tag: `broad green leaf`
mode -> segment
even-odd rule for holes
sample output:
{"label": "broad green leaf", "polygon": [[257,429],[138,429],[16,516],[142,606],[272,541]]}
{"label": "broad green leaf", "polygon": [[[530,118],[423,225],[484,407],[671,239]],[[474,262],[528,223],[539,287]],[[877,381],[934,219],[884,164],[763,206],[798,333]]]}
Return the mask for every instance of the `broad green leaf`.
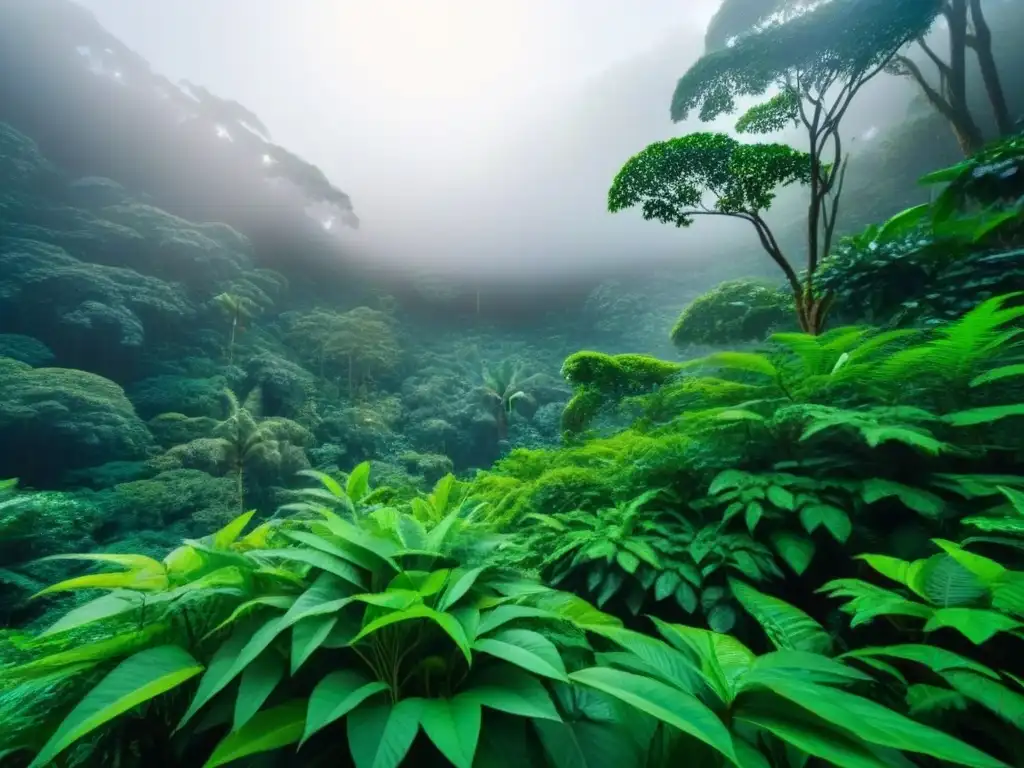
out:
{"label": "broad green leaf", "polygon": [[147,571],[159,573],[165,573],[164,564],[148,556],[129,554],[90,553],[82,553],[78,554],[61,554],[44,557],[34,562],[49,562],[61,560],[81,560],[118,565],[128,570],[135,571]]}
{"label": "broad green leaf", "polygon": [[687,613],[692,613],[697,609],[698,599],[696,592],[690,584],[681,581],[678,585],[675,591],[675,599],[677,604]]}
{"label": "broad green leaf", "polygon": [[848,515],[845,511],[834,506],[823,504],[814,504],[802,508],[800,512],[801,521],[807,533],[813,533],[818,527],[823,525],[838,543],[845,543],[852,532],[852,523]]}
{"label": "broad green leaf", "polygon": [[989,610],[958,607],[937,609],[924,626],[924,630],[929,632],[942,628],[954,628],[976,645],[983,644],[1000,632],[1011,632],[1024,628],[1023,624],[1003,614]]}
{"label": "broad green leaf", "polygon": [[788,532],[776,532],[770,537],[771,543],[779,555],[797,575],[803,574],[809,565],[815,553],[815,546],[813,541],[805,536]]}
{"label": "broad green leaf", "polygon": [[334,575],[362,589],[367,587],[364,573],[355,567],[350,562],[317,549],[297,548],[266,550],[260,552],[262,557],[271,557],[305,564]]}
{"label": "broad green leaf", "polygon": [[669,570],[664,570],[658,577],[654,585],[655,599],[660,601],[674,594],[682,579],[677,572]]}
{"label": "broad green leaf", "polygon": [[420,723],[427,735],[441,753],[457,768],[472,768],[480,734],[482,715],[480,705],[472,700],[457,697],[453,699],[423,699],[420,715]]}
{"label": "broad green leaf", "polygon": [[369,478],[371,470],[371,466],[368,461],[361,463],[355,467],[349,475],[346,482],[346,490],[347,494],[352,500],[357,502],[362,500],[369,494]]}
{"label": "broad green leaf", "polygon": [[297,602],[293,596],[279,596],[271,595],[251,599],[237,606],[227,618],[205,635],[204,640],[232,624],[241,618],[264,606],[287,611]]}
{"label": "broad green leaf", "polygon": [[481,617],[477,631],[477,635],[484,635],[511,621],[521,618],[542,618],[556,620],[562,619],[560,615],[549,610],[525,605],[502,605],[484,613]]}
{"label": "broad green leaf", "polygon": [[945,508],[945,503],[942,498],[933,493],[889,480],[877,478],[872,478],[864,482],[861,491],[861,495],[866,503],[871,504],[884,499],[895,497],[906,507],[928,518],[937,518],[941,516]]}
{"label": "broad green leaf", "polygon": [[409,589],[390,587],[382,592],[353,595],[351,600],[394,610],[404,610],[414,605],[422,602],[422,597],[419,592]]}
{"label": "broad green leaf", "polygon": [[561,720],[544,685],[535,677],[514,666],[503,665],[489,668],[473,675],[469,685],[454,698],[477,704],[481,706],[525,718],[536,718],[557,721]]}
{"label": "broad green leaf", "polygon": [[745,510],[745,522],[749,532],[753,534],[758,523],[762,518],[764,514],[764,509],[760,501],[754,500],[748,503]]}
{"label": "broad green leaf", "polygon": [[292,629],[292,638],[290,660],[290,675],[295,676],[301,666],[324,642],[338,623],[340,617],[333,615],[324,615],[322,616],[311,616],[295,623]]}
{"label": "broad green leaf", "polygon": [[263,652],[286,626],[284,617],[277,617],[266,622],[252,634],[237,631],[218,650],[201,680],[197,693],[176,729],[181,729],[203,706],[233,680],[254,660]]}
{"label": "broad green leaf", "polygon": [[349,746],[356,768],[398,768],[408,752],[419,729],[422,699],[404,699],[393,705],[382,702],[361,707],[350,713],[346,721]]}
{"label": "broad green leaf", "polygon": [[966,698],[957,691],[927,684],[913,684],[908,687],[906,696],[908,712],[912,717],[937,713],[951,710],[962,711],[967,708],[968,702]]}
{"label": "broad green leaf", "polygon": [[689,657],[679,650],[658,639],[642,633],[620,627],[601,626],[588,628],[593,633],[608,638],[646,664],[651,672],[666,682],[686,692],[695,693],[701,688],[701,675]]}
{"label": "broad green leaf", "polygon": [[201,672],[204,668],[183,649],[172,645],[163,645],[143,650],[124,660],[93,687],[65,718],[31,763],[30,768],[37,768],[51,762],[63,750],[89,733],[127,711],[142,703],[173,689]]}
{"label": "broad green leaf", "polygon": [[996,381],[1011,377],[1024,376],[1024,364],[1011,364],[992,369],[974,378],[970,383],[970,387],[975,387]]}
{"label": "broad green leaf", "polygon": [[491,636],[478,639],[473,645],[474,650],[489,654],[539,675],[563,681],[567,680],[565,667],[557,648],[550,640],[535,631],[522,629],[505,629]]}
{"label": "broad green leaf", "polygon": [[33,595],[34,598],[62,591],[71,591],[81,589],[129,589],[138,591],[157,592],[167,589],[169,585],[168,579],[165,572],[148,571],[124,571],[118,572],[89,574],[65,580],[47,587]]}
{"label": "broad green leaf", "polygon": [[792,649],[827,654],[832,647],[832,639],[822,626],[804,612],[784,601],[760,592],[743,582],[729,578],[729,584],[734,597],[740,604],[760,625],[776,648]]}
{"label": "broad green leaf", "polygon": [[731,735],[726,727],[716,715],[696,698],[666,684],[640,675],[602,667],[593,667],[571,673],[570,677],[574,682],[594,688],[618,699],[659,720],[675,727],[712,747],[733,763],[737,762]]}
{"label": "broad green leaf", "polygon": [[309,477],[317,480],[335,497],[341,499],[346,497],[347,495],[341,485],[331,476],[323,472],[312,469],[305,469],[297,472],[297,474]]}
{"label": "broad green leaf", "polygon": [[337,670],[327,675],[315,686],[310,698],[301,743],[305,743],[311,736],[327,725],[343,717],[373,695],[389,690],[385,683],[371,680],[357,672],[349,670]]}
{"label": "broad green leaf", "polygon": [[425,619],[435,623],[448,634],[463,654],[468,664],[472,663],[471,649],[464,630],[459,622],[449,614],[437,611],[424,605],[420,604],[384,615],[367,624],[351,642],[353,645],[382,628],[404,621]]}
{"label": "broad green leaf", "polygon": [[441,591],[448,582],[451,573],[450,569],[440,569],[429,573],[423,580],[419,586],[418,592],[421,597],[429,597],[434,595]]}
{"label": "broad green leaf", "polygon": [[241,533],[248,524],[254,515],[256,510],[251,510],[237,516],[230,522],[211,536],[211,546],[215,549],[228,549],[238,538]]}
{"label": "broad green leaf", "polygon": [[785,744],[789,744],[807,754],[820,758],[828,765],[843,768],[892,768],[893,763],[875,754],[868,745],[850,735],[848,731],[834,727],[811,713],[779,706],[778,700],[763,696],[749,697],[735,713],[736,721],[761,728],[777,737]]}
{"label": "broad green leaf", "polygon": [[781,486],[773,486],[767,487],[767,497],[770,502],[777,507],[792,512],[795,508],[795,497],[789,490]]}
{"label": "broad green leaf", "polygon": [[823,719],[875,745],[904,751],[921,753],[941,760],[977,768],[1006,768],[1003,763],[945,733],[916,722],[882,705],[851,693],[797,679],[784,679],[780,677],[771,682],[771,691]]}
{"label": "broad green leaf", "polygon": [[954,670],[942,674],[945,679],[959,694],[979,704],[1014,726],[1019,730],[1024,730],[1024,696],[995,680],[968,671]]}
{"label": "broad green leaf", "polygon": [[232,731],[238,731],[256,714],[276,687],[284,677],[285,665],[280,655],[271,649],[262,654],[242,672],[237,698],[235,702]]}
{"label": "broad green leaf", "polygon": [[1024,403],[981,407],[950,413],[945,416],[946,421],[955,427],[966,427],[992,423],[1007,418],[1015,416],[1024,416]]}
{"label": "broad green leaf", "polygon": [[979,578],[984,584],[989,585],[999,580],[1007,573],[1007,569],[999,563],[989,558],[965,550],[958,544],[942,539],[931,540],[964,568]]}
{"label": "broad green leaf", "polygon": [[878,656],[894,658],[919,663],[940,674],[955,670],[969,670],[998,681],[998,675],[987,667],[964,657],[936,646],[915,644],[902,644],[893,646],[863,648],[845,653],[839,658],[852,658],[865,659]]}
{"label": "broad green leaf", "polygon": [[219,743],[203,768],[216,768],[248,756],[278,749],[298,742],[302,734],[305,720],[305,700],[296,700],[257,713],[239,730],[232,732]]}
{"label": "broad green leaf", "polygon": [[375,556],[359,547],[343,546],[345,540],[339,539],[340,544],[334,542],[315,532],[296,530],[285,531],[285,536],[311,548],[320,551],[351,563],[359,568],[371,571],[378,567],[379,561]]}
{"label": "broad green leaf", "polygon": [[472,587],[481,574],[485,569],[485,567],[479,567],[460,573],[456,576],[454,571],[452,575],[453,577],[438,604],[438,609],[443,611],[447,610],[458,602]]}
{"label": "broad green leaf", "polygon": [[144,597],[133,592],[118,592],[104,595],[81,605],[65,614],[53,624],[40,634],[40,637],[46,637],[83,626],[87,624],[105,619],[138,609],[145,604]]}

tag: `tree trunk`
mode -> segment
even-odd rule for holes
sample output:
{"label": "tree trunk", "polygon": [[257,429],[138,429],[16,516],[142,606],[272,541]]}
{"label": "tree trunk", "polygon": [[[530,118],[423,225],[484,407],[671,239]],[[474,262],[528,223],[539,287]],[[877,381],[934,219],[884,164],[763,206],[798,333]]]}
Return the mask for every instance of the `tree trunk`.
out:
{"label": "tree trunk", "polygon": [[244,492],[244,465],[239,461],[236,472],[236,486],[239,503],[239,513],[243,515],[245,511]]}
{"label": "tree trunk", "polygon": [[228,364],[230,367],[233,363],[233,347],[235,340],[236,330],[238,322],[237,311],[233,316],[229,339],[228,354]]}
{"label": "tree trunk", "polygon": [[991,31],[984,16],[981,5],[981,0],[970,0],[970,11],[974,32],[970,44],[975,53],[989,100],[992,107],[998,131],[1002,137],[1013,133],[1014,127],[993,55]]}

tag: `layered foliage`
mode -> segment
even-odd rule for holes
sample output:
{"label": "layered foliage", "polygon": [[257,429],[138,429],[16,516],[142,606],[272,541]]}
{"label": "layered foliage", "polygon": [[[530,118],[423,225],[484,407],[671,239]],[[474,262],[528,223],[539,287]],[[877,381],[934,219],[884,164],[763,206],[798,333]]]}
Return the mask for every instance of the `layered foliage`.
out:
{"label": "layered foliage", "polygon": [[678,346],[693,344],[705,344],[716,345],[750,341],[762,341],[772,332],[792,324],[794,311],[792,296],[784,292],[776,285],[764,280],[740,279],[722,283],[696,299],[684,309],[670,333],[672,341]]}

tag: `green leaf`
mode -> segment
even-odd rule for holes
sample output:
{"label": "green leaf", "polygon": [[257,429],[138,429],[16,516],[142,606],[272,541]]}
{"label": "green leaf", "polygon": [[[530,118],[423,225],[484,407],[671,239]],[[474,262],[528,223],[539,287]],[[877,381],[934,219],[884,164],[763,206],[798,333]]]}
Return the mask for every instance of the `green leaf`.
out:
{"label": "green leaf", "polygon": [[749,532],[753,534],[758,523],[762,518],[764,514],[764,510],[762,505],[759,501],[755,500],[747,504],[745,512],[745,521]]}
{"label": "green leaf", "polygon": [[460,574],[457,578],[453,578],[437,606],[439,610],[445,611],[458,602],[472,587],[481,574],[485,569],[485,567],[478,567]]}
{"label": "green leaf", "polygon": [[1024,730],[1024,696],[1002,684],[991,679],[968,671],[957,670],[943,673],[944,678],[959,694],[979,704],[1020,730]]}
{"label": "green leaf", "polygon": [[740,604],[762,627],[775,647],[782,649],[791,649],[826,654],[831,650],[832,639],[822,626],[804,612],[784,601],[762,593],[741,581],[729,579],[729,584],[734,597]]}
{"label": "green leaf", "polygon": [[819,717],[877,746],[924,754],[941,760],[977,768],[1006,768],[1003,763],[945,733],[913,721],[886,707],[854,694],[794,678],[786,679],[779,677],[772,680],[770,688],[774,693],[805,709]]}
{"label": "green leaf", "polygon": [[803,508],[800,512],[801,521],[807,533],[813,533],[819,526],[824,525],[834,539],[840,543],[845,543],[852,532],[852,523],[848,514],[843,510],[830,505],[820,504],[814,504]]}
{"label": "green leaf", "polygon": [[305,700],[295,700],[257,713],[239,730],[231,733],[218,744],[213,753],[205,764],[203,768],[214,768],[251,755],[272,751],[298,742],[302,734],[306,713]]}
{"label": "green leaf", "polygon": [[640,560],[631,552],[624,550],[619,550],[616,554],[616,561],[621,568],[628,573],[633,574],[635,573],[640,564]]}
{"label": "green leaf", "polygon": [[455,699],[428,699],[423,701],[420,716],[420,723],[427,735],[441,753],[457,768],[472,768],[480,735],[482,714],[480,705],[468,699],[456,697]]}
{"label": "green leaf", "polygon": [[456,698],[520,717],[546,719],[556,721],[561,720],[545,687],[538,679],[516,667],[502,665],[488,668],[473,676],[470,683]]}
{"label": "green leaf", "polygon": [[974,378],[970,383],[970,387],[975,387],[996,381],[1011,377],[1024,376],[1024,364],[1011,364],[992,369]]}
{"label": "green leaf", "polygon": [[339,616],[325,615],[323,616],[311,616],[296,623],[292,629],[291,660],[290,673],[293,677],[302,665],[325,641],[339,621]]}
{"label": "green leaf", "polygon": [[789,490],[783,487],[774,485],[767,488],[767,497],[770,502],[777,507],[792,512],[795,508],[795,497]]}
{"label": "green leaf", "polygon": [[565,666],[555,645],[542,635],[531,630],[519,629],[507,629],[492,636],[478,639],[474,645],[474,649],[491,655],[539,675],[562,681],[567,681]]}
{"label": "green leaf", "polygon": [[300,745],[325,726],[343,717],[373,695],[390,690],[384,682],[370,680],[360,673],[350,670],[337,670],[327,675],[315,686],[310,698],[303,732]]}
{"label": "green leaf", "polygon": [[369,478],[371,470],[371,466],[368,461],[361,463],[354,468],[347,478],[346,487],[347,494],[352,500],[357,502],[362,500],[369,494]]}
{"label": "green leaf", "polygon": [[347,730],[349,746],[356,768],[398,768],[408,752],[418,732],[423,699],[403,699],[394,705],[382,702],[361,707],[351,712],[347,720]]}
{"label": "green leaf", "polygon": [[954,427],[967,427],[990,423],[1014,416],[1024,416],[1024,403],[981,407],[948,414],[943,418]]}
{"label": "green leaf", "polygon": [[847,731],[832,727],[825,721],[801,710],[780,708],[778,700],[767,696],[759,695],[753,698],[747,697],[743,705],[736,710],[735,717],[737,722],[761,728],[779,738],[782,742],[810,755],[820,758],[828,765],[843,768],[892,768],[893,762],[876,755],[866,744],[850,735]]}
{"label": "green leaf", "polygon": [[736,611],[731,605],[724,603],[717,603],[708,612],[706,616],[708,626],[712,631],[724,634],[730,632],[735,625],[737,617]]}
{"label": "green leaf", "polygon": [[261,556],[277,558],[307,564],[324,572],[332,574],[362,589],[366,588],[364,574],[349,562],[338,557],[329,554],[318,549],[294,548],[287,549],[267,550],[261,552]]}
{"label": "green leaf", "polygon": [[716,715],[696,698],[664,683],[640,675],[602,667],[592,667],[572,673],[570,677],[574,682],[596,689],[616,698],[655,718],[675,727],[712,747],[733,763],[737,762],[731,735],[726,727]]}
{"label": "green leaf", "polygon": [[145,604],[144,598],[136,593],[131,592],[104,594],[69,611],[44,631],[40,633],[40,637],[47,637],[105,619],[138,609]]}
{"label": "green leaf", "polygon": [[772,534],[770,538],[772,545],[781,557],[797,575],[802,575],[806,570],[814,556],[815,550],[814,542],[808,537],[798,534],[783,531]]}
{"label": "green leaf", "polygon": [[950,628],[955,629],[976,645],[983,644],[1000,632],[1011,632],[1023,628],[1023,624],[995,611],[958,607],[949,607],[937,610],[925,624],[924,630],[929,632],[942,628]]}
{"label": "green leaf", "polygon": [[213,534],[211,538],[211,546],[215,549],[221,550],[230,548],[250,521],[254,515],[256,510],[251,510],[247,512],[239,515],[225,526]]}
{"label": "green leaf", "polygon": [[541,618],[557,620],[563,618],[558,614],[546,609],[522,605],[501,605],[487,612],[482,615],[477,631],[477,635],[484,635],[511,621],[521,618]]}
{"label": "green leaf", "polygon": [[197,692],[188,709],[177,727],[181,728],[211,699],[225,687],[269,646],[285,626],[285,617],[279,617],[266,622],[254,633],[236,631],[229,640],[221,645],[202,678]]}
{"label": "green leaf", "polygon": [[659,601],[663,600],[673,594],[682,581],[681,577],[675,571],[665,570],[658,577],[654,585],[655,599]]}
{"label": "green leaf", "polygon": [[957,691],[926,684],[913,684],[908,687],[906,696],[908,713],[913,717],[953,710],[962,711],[967,708],[967,699]]}
{"label": "green leaf", "polygon": [[268,649],[243,671],[235,704],[232,731],[238,731],[256,714],[283,678],[285,670],[285,665],[279,654]]}
{"label": "green leaf", "polygon": [[425,605],[415,605],[407,609],[393,612],[380,617],[366,625],[351,642],[352,646],[382,628],[404,621],[426,619],[435,623],[446,632],[463,654],[468,664],[472,664],[471,650],[468,639],[462,626],[454,617],[449,614],[437,611]]}
{"label": "green leaf", "polygon": [[183,649],[172,645],[163,645],[140,651],[121,662],[89,691],[67,716],[35,757],[30,768],[37,768],[50,762],[66,748],[87,734],[140,704],[173,689],[201,672],[204,667]]}
{"label": "green leaf", "polygon": [[694,589],[687,582],[680,582],[675,592],[675,598],[677,603],[682,609],[688,613],[692,613],[697,609],[698,598]]}
{"label": "green leaf", "polygon": [[998,675],[987,667],[960,655],[935,646],[916,644],[902,644],[893,646],[863,648],[845,653],[839,658],[851,658],[864,659],[880,656],[895,658],[919,663],[940,674],[956,670],[967,670],[998,680]]}
{"label": "green leaf", "polygon": [[861,491],[861,495],[866,503],[871,504],[886,498],[896,497],[906,507],[928,518],[937,518],[942,514],[945,508],[945,504],[942,498],[930,492],[885,479],[872,478],[864,482]]}

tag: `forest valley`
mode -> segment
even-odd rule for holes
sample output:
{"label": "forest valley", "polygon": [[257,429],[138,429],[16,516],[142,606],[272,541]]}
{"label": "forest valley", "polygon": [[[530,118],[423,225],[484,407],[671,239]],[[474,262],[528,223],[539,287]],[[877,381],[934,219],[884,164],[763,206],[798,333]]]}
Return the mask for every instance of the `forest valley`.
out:
{"label": "forest valley", "polygon": [[[671,117],[732,115],[738,98],[772,95],[736,118],[739,135],[803,126],[804,149],[702,131],[651,145],[627,161],[609,189],[609,211],[641,207],[644,217],[684,228],[703,215],[743,219],[786,281],[728,280],[685,307],[671,333],[682,360],[514,344],[483,336],[429,345],[404,328],[394,300],[337,307],[289,295],[291,278],[257,263],[249,238],[227,224],[195,224],[105,178],[68,178],[23,131],[0,123],[0,434],[3,450],[0,509],[0,760],[8,766],[472,766],[562,768],[1024,766],[1024,137],[1010,121],[978,1],[834,0],[798,13],[784,0],[726,0],[708,31],[708,52],[679,80]],[[846,166],[840,120],[870,78],[919,77],[965,157],[922,178],[931,200],[849,235],[838,224]],[[783,248],[764,217],[781,187],[807,188],[805,261]],[[977,56],[995,117],[988,122],[965,111],[962,74],[966,55]],[[939,15],[947,20],[950,51],[945,59],[923,37]],[[907,50],[922,45],[943,76],[934,88]]]}

